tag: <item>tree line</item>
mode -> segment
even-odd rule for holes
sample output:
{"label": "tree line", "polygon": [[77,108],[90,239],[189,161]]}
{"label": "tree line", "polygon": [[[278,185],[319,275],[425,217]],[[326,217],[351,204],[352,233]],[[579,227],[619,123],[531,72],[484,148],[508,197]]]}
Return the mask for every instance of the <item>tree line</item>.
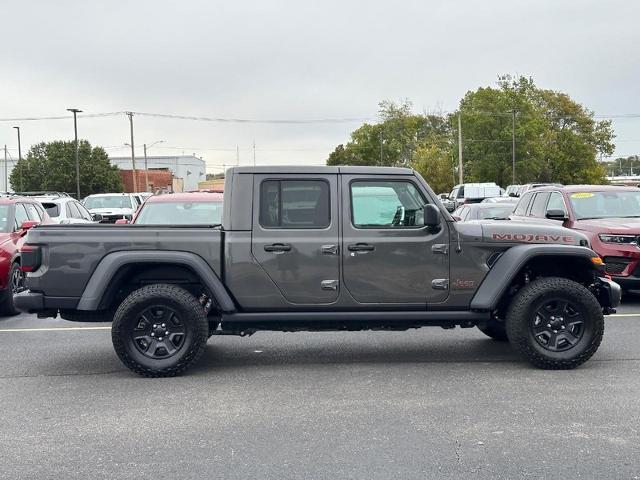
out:
{"label": "tree line", "polygon": [[337,146],[327,159],[327,165],[363,165],[412,167],[422,174],[436,192],[448,192],[458,180],[458,122],[462,127],[463,170],[465,182],[495,182],[503,186],[513,183],[513,135],[515,131],[515,183],[540,182],[558,182],[566,184],[594,184],[605,183],[606,168],[598,159],[612,154],[615,148],[611,120],[595,120],[594,113],[578,103],[565,93],[537,87],[530,77],[499,76],[496,87],[484,87],[468,92],[460,101],[458,111],[448,114],[415,114],[409,100],[399,103],[384,101],[379,104],[380,122],[375,124],[366,123],[352,132],[349,142]]}

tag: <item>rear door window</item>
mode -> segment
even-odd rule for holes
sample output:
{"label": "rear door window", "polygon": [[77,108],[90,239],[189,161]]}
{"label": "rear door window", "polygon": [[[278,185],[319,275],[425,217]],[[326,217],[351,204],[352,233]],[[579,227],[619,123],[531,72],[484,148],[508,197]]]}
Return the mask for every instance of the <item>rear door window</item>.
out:
{"label": "rear door window", "polygon": [[42,219],[39,212],[35,206],[36,205],[29,203],[25,203],[27,204],[24,204],[29,220],[40,222]]}
{"label": "rear door window", "polygon": [[547,201],[549,197],[549,193],[547,192],[536,193],[529,215],[530,216],[538,218],[543,218],[545,217]]}
{"label": "rear door window", "polygon": [[324,229],[330,225],[330,208],[329,185],[325,180],[267,180],[261,183],[260,194],[260,225],[265,228],[310,229]]}

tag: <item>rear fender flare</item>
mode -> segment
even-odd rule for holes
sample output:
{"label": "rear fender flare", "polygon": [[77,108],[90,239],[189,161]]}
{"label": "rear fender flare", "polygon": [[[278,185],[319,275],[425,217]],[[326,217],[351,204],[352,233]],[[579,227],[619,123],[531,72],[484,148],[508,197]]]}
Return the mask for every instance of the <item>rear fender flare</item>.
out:
{"label": "rear fender flare", "polygon": [[158,263],[179,265],[191,268],[208,289],[223,312],[232,312],[236,310],[234,302],[219,278],[203,258],[193,253],[176,251],[128,251],[114,252],[107,255],[102,259],[92,274],[77,305],[77,310],[93,311],[98,309],[107,287],[119,270],[126,265],[145,263],[151,264]]}
{"label": "rear fender flare", "polygon": [[490,311],[495,309],[520,270],[532,259],[542,257],[576,257],[586,260],[593,270],[598,270],[589,259],[599,256],[589,248],[580,246],[545,244],[535,244],[533,245],[517,245],[506,250],[495,263],[482,282],[471,301],[470,308],[474,310]]}

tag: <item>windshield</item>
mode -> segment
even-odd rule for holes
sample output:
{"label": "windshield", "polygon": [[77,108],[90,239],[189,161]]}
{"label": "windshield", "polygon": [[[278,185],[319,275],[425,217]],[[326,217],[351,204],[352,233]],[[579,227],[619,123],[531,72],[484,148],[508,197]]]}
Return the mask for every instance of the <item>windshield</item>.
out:
{"label": "windshield", "polygon": [[145,203],[134,224],[151,225],[212,225],[221,223],[222,213],[222,202],[159,202],[155,203]]}
{"label": "windshield", "polygon": [[112,208],[122,208],[133,209],[130,197],[126,195],[119,196],[105,195],[98,195],[85,198],[84,204],[87,209]]}
{"label": "windshield", "polygon": [[483,208],[479,209],[478,215],[479,219],[504,219],[509,218],[509,216],[512,212],[513,208],[513,204],[508,204],[506,205],[496,205],[489,208]]}
{"label": "windshield", "polygon": [[10,231],[9,224],[9,218],[8,220],[9,212],[9,205],[4,204],[6,205],[0,205],[0,232],[8,232]]}
{"label": "windshield", "polygon": [[640,217],[640,191],[603,191],[599,192],[578,192],[570,194],[569,197],[574,213],[577,219],[597,218],[632,217]]}

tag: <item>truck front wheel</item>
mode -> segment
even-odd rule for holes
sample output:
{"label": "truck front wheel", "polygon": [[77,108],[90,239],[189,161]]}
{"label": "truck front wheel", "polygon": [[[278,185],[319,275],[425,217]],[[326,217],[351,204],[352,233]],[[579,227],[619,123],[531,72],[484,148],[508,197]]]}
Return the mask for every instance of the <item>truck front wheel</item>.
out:
{"label": "truck front wheel", "polygon": [[141,375],[149,377],[163,377],[174,376],[181,373],[198,360],[205,350],[209,329],[206,313],[196,298],[184,289],[174,285],[156,284],[143,287],[131,293],[118,308],[115,314],[112,327],[112,341],[116,352],[122,362],[131,370]]}
{"label": "truck front wheel", "polygon": [[533,281],[524,286],[513,299],[509,307],[506,318],[506,333],[514,348],[535,366],[545,369],[569,369],[577,367],[589,359],[596,351],[601,343],[604,331],[604,319],[602,309],[594,295],[582,285],[569,279],[557,277],[544,277]]}

